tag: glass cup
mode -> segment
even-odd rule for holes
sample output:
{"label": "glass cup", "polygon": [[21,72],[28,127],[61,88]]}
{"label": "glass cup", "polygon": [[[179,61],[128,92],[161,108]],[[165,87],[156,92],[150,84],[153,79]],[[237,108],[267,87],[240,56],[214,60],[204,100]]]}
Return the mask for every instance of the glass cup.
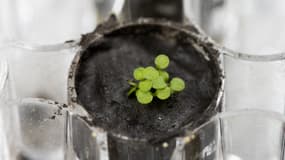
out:
{"label": "glass cup", "polygon": [[285,2],[281,0],[241,0],[237,1],[233,0],[191,0],[187,6],[188,8],[187,16],[196,23],[210,36],[225,47],[223,50],[224,54],[225,86],[225,98],[226,110],[235,110],[247,108],[254,108],[275,111],[283,114],[285,110],[285,62],[284,60],[285,56],[284,52],[285,48],[284,44],[285,40],[285,29],[284,31],[285,22],[281,19],[285,19]]}
{"label": "glass cup", "polygon": [[77,44],[76,42],[71,42],[55,45],[43,46],[39,46],[35,47],[22,44],[16,44],[10,45],[0,49],[0,56],[6,57],[9,63],[9,68],[11,79],[15,87],[15,91],[18,98],[31,97],[50,99],[52,99],[63,103],[67,102],[67,95],[66,90],[67,86],[68,70],[72,60],[76,52]]}
{"label": "glass cup", "polygon": [[43,1],[31,0],[28,2],[21,0],[0,0],[0,33],[3,33],[2,39],[5,39],[11,41],[18,41],[23,42],[26,44],[47,45],[62,43],[69,40],[79,39],[81,35],[93,31],[97,25],[109,17],[112,12],[116,14],[120,12],[125,0],[84,0],[80,1],[74,0],[49,0]]}
{"label": "glass cup", "polygon": [[0,106],[3,110],[2,115],[4,129],[0,132],[4,133],[6,144],[4,150],[7,154],[6,155],[5,160],[24,160],[28,159],[55,160],[61,160],[65,159],[68,153],[67,148],[68,148],[66,138],[66,130],[67,126],[66,122],[67,116],[67,105],[57,103],[57,102],[46,100],[40,99],[29,98],[20,100],[8,101]]}
{"label": "glass cup", "polygon": [[[224,61],[225,77],[226,75],[225,86],[225,96],[226,110],[235,110],[249,108],[253,108],[266,110],[279,112],[280,113],[284,113],[285,109],[285,59],[281,57],[267,56],[243,56],[245,55],[236,56],[239,54],[232,52],[225,52]],[[228,53],[235,53],[231,54]]]}
{"label": "glass cup", "polygon": [[10,74],[15,86],[16,95],[20,98],[29,97],[33,97],[51,99],[65,103],[67,102],[66,90],[67,86],[68,69],[75,54],[78,42],[81,35],[94,30],[96,25],[106,19],[111,12],[119,13],[125,0],[85,0],[81,1],[73,0],[52,0],[42,1],[32,0],[28,2],[20,0],[0,0],[0,32],[3,41],[0,40],[0,57],[5,56],[8,60],[10,67]]}
{"label": "glass cup", "polygon": [[[109,132],[97,126],[91,125],[88,120],[88,115],[85,110],[80,104],[77,95],[75,84],[76,71],[83,55],[83,49],[87,46],[82,46],[81,50],[76,55],[70,68],[68,91],[69,104],[73,107],[73,111],[70,116],[69,121],[69,129],[71,146],[78,158],[82,160],[100,160],[104,159],[117,160],[146,160],[170,159],[172,152],[175,148],[176,143],[175,138],[170,138],[165,142],[158,142],[152,143],[146,142],[146,140],[142,138],[138,139],[132,138]],[[222,105],[223,95],[223,82],[222,69],[215,73],[219,74],[220,82],[219,91],[210,104],[205,110],[201,112],[201,116],[191,123],[192,127],[197,126],[207,120],[218,112],[222,110],[223,104]],[[191,30],[187,30],[187,37],[189,40],[193,38],[193,46],[195,46],[195,50],[203,51],[203,49],[211,52],[213,44],[205,37],[198,32],[197,34],[195,26],[190,26]],[[152,21],[146,21],[149,19],[144,19],[137,24],[131,23],[131,28],[143,25],[144,27],[148,28],[148,24],[153,27]],[[174,25],[170,22],[166,23],[155,22],[154,24],[163,28]],[[127,31],[122,33],[132,34],[125,28],[129,27],[127,23],[125,27],[119,26]],[[217,54],[215,58],[219,58],[219,51],[214,50],[213,54]],[[184,32],[186,29],[182,27],[174,31],[178,33],[180,29]],[[108,30],[108,35],[111,32],[117,33],[115,28],[114,30]],[[173,29],[167,29],[166,32],[173,32]]]}
{"label": "glass cup", "polygon": [[[94,127],[88,124],[85,118],[79,115],[75,114],[71,114],[69,119],[70,125],[70,135],[70,144],[71,148],[78,159],[83,160],[126,160],[124,159],[133,160],[151,160],[168,159],[171,157],[171,153],[175,147],[175,139],[171,139],[169,142],[165,143],[150,144],[140,140],[136,140],[131,138],[126,137],[112,134],[107,132],[102,129]],[[162,144],[166,144],[170,146],[169,148],[165,148]]]}
{"label": "glass cup", "polygon": [[284,30],[285,22],[281,20],[285,18],[285,2],[282,0],[241,0],[237,1],[233,0],[190,0],[189,4],[185,7],[188,7],[187,17],[199,24],[202,29],[214,39],[230,49],[251,55],[268,55],[282,53],[285,49],[283,43],[285,40],[285,32]]}
{"label": "glass cup", "polygon": [[83,34],[93,31],[96,25],[106,18],[110,13],[114,3],[114,0],[84,0],[80,1],[74,0],[48,0],[44,1],[30,0],[29,2],[21,0],[0,0],[0,8],[2,15],[2,23],[0,23],[4,36],[7,40],[24,42],[26,44],[35,44],[46,45],[62,43],[68,40],[80,39],[82,33]]}
{"label": "glass cup", "polygon": [[[227,112],[219,114],[211,120],[193,131],[189,131],[185,136],[177,139],[177,147],[173,154],[172,160],[246,160],[271,160],[284,159],[284,137],[285,133],[284,131],[285,117],[278,113],[259,110],[241,110],[239,111]],[[211,134],[208,133],[212,130]]]}
{"label": "glass cup", "polygon": [[111,160],[120,159],[139,160],[143,159],[154,160],[162,159],[179,160],[269,160],[284,159],[284,137],[285,133],[283,128],[285,123],[285,117],[278,113],[259,110],[242,110],[238,111],[231,111],[219,114],[196,129],[187,131],[184,136],[173,137],[170,141],[164,142],[156,145],[152,145],[145,143],[129,143],[128,137],[120,137],[122,141],[117,141],[118,137],[115,137],[97,128],[92,127],[87,123],[85,119],[77,115],[71,115],[72,128],[71,133],[71,145],[77,157],[82,160]]}

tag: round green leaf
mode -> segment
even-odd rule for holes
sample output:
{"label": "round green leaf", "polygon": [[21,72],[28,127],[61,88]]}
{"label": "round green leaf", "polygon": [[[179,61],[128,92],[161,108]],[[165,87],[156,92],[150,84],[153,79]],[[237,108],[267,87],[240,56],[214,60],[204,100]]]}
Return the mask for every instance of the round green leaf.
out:
{"label": "round green leaf", "polygon": [[160,100],[164,100],[169,98],[171,94],[171,89],[168,87],[166,87],[166,88],[158,90],[156,90],[156,95]]}
{"label": "round green leaf", "polygon": [[139,89],[139,90],[136,91],[136,96],[139,103],[143,104],[147,104],[151,102],[153,98],[153,97],[151,93],[152,92],[144,92]]}
{"label": "round green leaf", "polygon": [[166,82],[165,82],[163,77],[159,76],[158,78],[153,80],[152,83],[152,87],[156,89],[162,89],[166,87],[167,86]]}
{"label": "round green leaf", "polygon": [[170,88],[174,91],[181,91],[185,88],[185,84],[184,80],[183,80],[180,78],[176,77],[172,79],[170,83]]}
{"label": "round green leaf", "polygon": [[169,74],[165,71],[160,70],[159,73],[160,76],[163,77],[163,78],[166,83],[169,79]]}
{"label": "round green leaf", "polygon": [[133,73],[134,78],[137,80],[143,80],[144,78],[144,68],[143,67],[139,67],[135,69]]}
{"label": "round green leaf", "polygon": [[155,78],[159,77],[159,73],[154,67],[148,66],[150,67],[146,67],[143,72],[144,78],[150,80],[157,79]]}
{"label": "round green leaf", "polygon": [[139,89],[145,92],[149,91],[152,87],[152,81],[148,80],[144,80],[144,81],[139,82]]}
{"label": "round green leaf", "polygon": [[158,55],[155,59],[155,63],[156,67],[160,69],[164,69],[168,67],[169,63],[169,59],[168,56],[164,55],[165,54],[162,54]]}

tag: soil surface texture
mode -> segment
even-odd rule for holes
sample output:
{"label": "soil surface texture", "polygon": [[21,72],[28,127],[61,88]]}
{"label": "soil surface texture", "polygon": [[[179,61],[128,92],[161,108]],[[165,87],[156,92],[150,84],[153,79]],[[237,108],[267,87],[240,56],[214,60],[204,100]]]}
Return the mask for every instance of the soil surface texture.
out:
{"label": "soil surface texture", "polygon": [[[201,120],[205,111],[217,94],[220,85],[219,74],[216,62],[210,58],[207,60],[194,45],[195,42],[189,39],[186,33],[165,27],[157,26],[131,26],[131,27],[120,29],[107,34],[90,44],[83,52],[76,73],[75,84],[78,97],[78,103],[82,105],[89,113],[93,118],[93,125],[103,128],[112,133],[149,141],[157,141],[174,136],[182,132],[185,126],[195,127],[195,121]],[[183,91],[173,95],[170,99],[163,101],[154,98],[153,103],[146,105],[142,105],[138,103],[135,96],[128,97],[127,93],[130,87],[127,81],[133,79],[133,71],[136,67],[154,65],[154,58],[159,54],[165,54],[169,56],[170,60],[170,64],[167,70],[171,78],[177,76],[185,80],[186,87]]]}

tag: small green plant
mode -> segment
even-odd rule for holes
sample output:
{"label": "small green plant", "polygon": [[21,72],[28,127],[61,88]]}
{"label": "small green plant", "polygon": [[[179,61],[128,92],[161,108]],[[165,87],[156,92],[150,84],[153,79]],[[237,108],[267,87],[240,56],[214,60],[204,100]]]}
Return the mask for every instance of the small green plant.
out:
{"label": "small green plant", "polygon": [[177,77],[172,78],[169,82],[169,75],[165,70],[169,65],[170,62],[168,56],[167,56],[163,54],[159,54],[155,59],[154,64],[155,62],[155,67],[151,66],[143,67],[139,67],[134,70],[133,75],[133,76],[136,81],[129,81],[129,83],[131,87],[128,93],[128,97],[129,96],[134,93],[135,93],[137,99],[139,103],[143,104],[147,104],[151,103],[154,97],[156,97],[161,100],[165,100],[167,99],[173,94],[177,92],[181,92],[185,87],[185,82],[181,78]]}

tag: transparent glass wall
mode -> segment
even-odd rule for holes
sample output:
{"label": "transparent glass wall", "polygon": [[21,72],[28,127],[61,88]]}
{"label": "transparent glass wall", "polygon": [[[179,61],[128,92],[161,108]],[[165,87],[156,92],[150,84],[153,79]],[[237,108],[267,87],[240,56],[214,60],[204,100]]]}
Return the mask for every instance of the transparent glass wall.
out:
{"label": "transparent glass wall", "polygon": [[41,46],[35,47],[31,47],[23,45],[11,45],[4,48],[0,49],[0,56],[6,57],[8,61],[9,65],[10,76],[13,83],[15,87],[15,91],[18,98],[28,97],[32,97],[52,99],[58,101],[63,102],[67,102],[67,83],[68,73],[69,67],[74,56],[76,52],[76,48],[74,44],[58,44],[60,45]]}
{"label": "transparent glass wall", "polygon": [[214,39],[230,49],[240,52],[252,55],[269,55],[283,52],[285,48],[283,44],[285,40],[285,33],[284,29],[285,23],[283,20],[285,17],[285,2],[282,0],[238,0],[240,1],[232,0],[190,0],[185,6],[186,16],[200,25],[201,28]]}
{"label": "transparent glass wall", "polygon": [[174,151],[172,160],[278,160],[276,159],[284,160],[284,137],[285,133],[283,128],[285,120],[284,116],[275,112],[269,112],[258,110],[243,110],[239,111],[229,112],[219,114],[210,121],[206,123],[199,128],[193,131],[191,131],[184,137],[178,138],[177,149]]}
{"label": "transparent glass wall", "polygon": [[85,119],[79,116],[71,115],[71,129],[70,131],[72,148],[75,152],[76,156],[83,160],[122,159],[136,160],[141,159],[156,160],[160,159],[183,160],[275,160],[277,159],[284,160],[284,129],[285,117],[279,113],[259,110],[248,110],[232,111],[218,114],[210,120],[194,130],[185,131],[185,136],[174,137],[170,140],[154,145],[132,140],[125,137],[115,137],[97,128],[89,126]]}
{"label": "transparent glass wall", "polygon": [[1,104],[3,111],[1,115],[4,120],[3,124],[4,128],[1,132],[4,133],[6,144],[4,151],[6,151],[5,160],[22,160],[26,159],[57,160],[63,160],[68,152],[67,153],[66,129],[67,125],[66,124],[66,106],[53,101],[46,100],[40,99],[34,99],[30,98],[28,99],[24,99],[11,101]]}
{"label": "transparent glass wall", "polygon": [[[0,38],[0,56],[6,56],[10,67],[10,74],[15,86],[16,93],[20,98],[25,97],[33,97],[53,99],[62,102],[66,102],[66,96],[68,69],[75,52],[74,48],[82,35],[83,34],[93,31],[98,23],[106,20],[112,11],[119,12],[124,2],[119,2],[112,0],[84,0],[80,1],[74,0],[48,0],[42,1],[32,0],[28,2],[21,0],[0,0]],[[71,41],[68,43],[63,43],[66,41]]]}
{"label": "transparent glass wall", "polygon": [[285,24],[285,2],[282,0],[222,0],[190,0],[186,6],[187,16],[199,25],[202,29],[215,40],[226,48],[224,49],[225,57],[224,56],[225,67],[224,65],[226,79],[225,84],[225,95],[227,110],[234,110],[244,108],[256,108],[270,110],[284,113],[285,101],[285,87],[284,83],[285,79],[285,70],[284,66],[285,50],[285,32],[284,28]]}
{"label": "transparent glass wall", "polygon": [[1,0],[1,12],[3,13],[2,18],[3,18],[1,27],[5,34],[8,40],[15,41],[19,41],[30,44],[52,44],[61,43],[68,40],[76,39],[80,38],[81,34],[89,32],[93,30],[96,24],[96,18],[95,1],[89,0],[84,0],[80,1],[74,0],[48,0],[44,1],[30,0],[32,1],[16,0],[11,1],[9,0]]}
{"label": "transparent glass wall", "polygon": [[259,57],[255,56],[251,57],[237,57],[226,54],[224,60],[225,66],[224,66],[226,78],[225,82],[225,88],[226,110],[235,110],[239,109],[252,108],[268,110],[275,111],[280,113],[284,113],[285,109],[285,59],[281,58],[275,59],[271,59],[268,56],[264,57]]}

